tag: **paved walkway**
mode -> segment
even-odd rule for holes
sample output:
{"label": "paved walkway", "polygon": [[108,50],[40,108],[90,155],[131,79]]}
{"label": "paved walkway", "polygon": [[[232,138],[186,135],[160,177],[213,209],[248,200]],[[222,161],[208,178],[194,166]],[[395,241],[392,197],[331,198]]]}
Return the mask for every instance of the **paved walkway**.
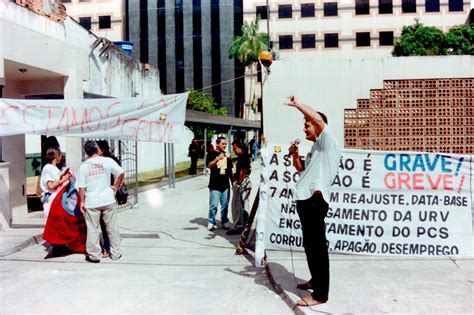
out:
{"label": "paved walkway", "polygon": [[[198,303],[214,305],[218,301],[232,300],[232,292],[228,287],[230,282],[248,291],[248,296],[239,309],[233,309],[230,313],[307,314],[323,313],[350,314],[474,314],[474,268],[473,259],[458,259],[376,258],[364,256],[331,255],[331,290],[328,304],[305,309],[294,306],[297,300],[309,292],[298,292],[295,285],[309,278],[304,253],[297,252],[267,251],[267,268],[255,272],[251,249],[246,256],[235,256],[234,251],[240,236],[227,236],[223,230],[207,231],[208,194],[207,185],[208,177],[198,176],[178,182],[175,190],[164,187],[156,188],[140,193],[138,207],[120,212],[119,223],[123,241],[124,256],[119,262],[125,272],[134,265],[147,266],[157,280],[168,289],[159,298],[164,310],[176,313],[193,313],[196,301],[183,300],[181,305],[176,305],[177,297],[182,296],[184,290],[203,290],[213,287],[219,292],[210,291]],[[45,254],[40,235],[43,230],[36,228],[22,228],[0,233],[0,261],[18,262],[19,267],[23,261],[42,262]],[[135,297],[142,305],[137,309],[131,303],[130,308],[108,310],[117,312],[156,313],[155,309],[147,307],[147,297]],[[91,268],[84,260],[82,254],[49,260],[59,262],[81,263],[81,268]],[[152,289],[156,286],[146,271],[132,274],[136,281],[142,281]],[[201,313],[229,313],[225,303],[206,308]],[[12,305],[0,305],[7,314],[14,310]],[[58,309],[49,309],[47,305],[42,305],[38,312],[50,312]],[[221,268],[232,282],[221,279]],[[2,295],[14,295],[13,291],[4,289]],[[267,290],[272,291],[276,298],[269,299]],[[256,168],[252,176],[255,183],[258,176]],[[263,305],[267,311],[263,312],[257,307]],[[5,303],[5,296],[0,298],[0,303]],[[104,261],[104,266],[113,262]]]}

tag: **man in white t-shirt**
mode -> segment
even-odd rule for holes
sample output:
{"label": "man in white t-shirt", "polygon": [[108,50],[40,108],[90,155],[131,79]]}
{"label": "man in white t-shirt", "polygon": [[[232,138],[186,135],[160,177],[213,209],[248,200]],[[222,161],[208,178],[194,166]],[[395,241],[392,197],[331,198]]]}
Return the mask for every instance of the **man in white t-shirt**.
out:
{"label": "man in white t-shirt", "polygon": [[[113,159],[101,156],[98,144],[94,141],[87,141],[83,147],[88,157],[81,165],[79,169],[76,187],[78,188],[81,202],[81,211],[84,213],[87,227],[87,235],[86,248],[88,255],[86,258],[87,261],[96,263],[100,262],[101,246],[100,248],[99,237],[100,230],[99,225],[101,216],[103,218],[110,241],[110,259],[115,260],[120,259],[121,255],[120,244],[121,241],[119,231],[116,224],[115,197],[115,193],[122,184],[124,177],[124,170]],[[110,180],[112,174],[115,178],[114,184],[111,187]]]}
{"label": "man in white t-shirt", "polygon": [[304,246],[311,277],[310,281],[297,285],[298,289],[313,290],[313,293],[298,301],[299,306],[311,306],[325,303],[328,299],[329,285],[329,259],[324,220],[328,211],[329,189],[337,173],[340,157],[340,147],[327,126],[327,119],[325,115],[310,108],[298,102],[294,96],[290,96],[288,105],[297,108],[305,117],[304,131],[306,135],[306,139],[314,143],[304,162],[300,156],[296,144],[290,145],[289,152],[293,159],[293,164],[301,176],[295,186],[295,197],[297,204],[297,211],[301,222]]}

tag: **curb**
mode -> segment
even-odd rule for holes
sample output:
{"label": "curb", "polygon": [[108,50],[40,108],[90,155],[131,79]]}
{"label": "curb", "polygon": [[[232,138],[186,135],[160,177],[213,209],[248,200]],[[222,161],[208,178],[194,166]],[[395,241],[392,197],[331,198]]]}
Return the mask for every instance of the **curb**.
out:
{"label": "curb", "polygon": [[30,237],[18,245],[16,245],[0,252],[0,257],[4,257],[20,251],[26,248],[34,245],[39,244],[42,242],[42,237],[43,233],[41,233]]}

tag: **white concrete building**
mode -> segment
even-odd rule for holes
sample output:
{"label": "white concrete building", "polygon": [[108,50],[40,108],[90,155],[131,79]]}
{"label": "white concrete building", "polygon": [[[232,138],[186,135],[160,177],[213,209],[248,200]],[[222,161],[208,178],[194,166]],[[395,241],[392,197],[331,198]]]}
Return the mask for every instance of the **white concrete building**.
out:
{"label": "white concrete building", "polygon": [[[393,48],[393,40],[400,36],[404,25],[413,25],[416,19],[428,26],[433,26],[445,31],[455,25],[465,24],[471,8],[470,2],[463,0],[343,0],[339,1],[325,0],[312,1],[308,0],[253,0],[244,2],[244,20],[254,20],[257,15],[261,15],[260,30],[266,33],[268,21],[270,38],[281,59],[289,59],[310,60],[316,58],[369,58],[390,56]],[[270,5],[267,11],[267,1]]]}
{"label": "white concrete building", "polygon": [[106,38],[112,41],[123,41],[125,32],[124,25],[125,18],[124,13],[124,0],[62,0],[62,3],[65,5],[67,14],[74,19],[85,28],[100,37]]}
{"label": "white concrete building", "polygon": [[[357,98],[365,98],[370,88],[382,87],[381,74],[373,71],[384,71],[383,79],[390,79],[390,72],[396,77],[410,78],[410,74],[415,78],[419,77],[418,73],[432,75],[423,64],[415,65],[407,59],[392,59],[393,41],[401,35],[403,26],[415,24],[415,19],[428,26],[434,26],[445,31],[455,25],[466,24],[474,1],[452,0],[304,0],[244,0],[244,21],[252,21],[260,14],[259,31],[265,33],[269,30],[269,38],[278,59],[271,67],[271,73],[263,89],[263,107],[264,133],[269,141],[277,139],[293,140],[300,129],[298,123],[295,133],[278,132],[273,125],[284,126],[288,117],[281,115],[280,109],[276,110],[288,94],[295,93],[302,96],[309,104],[313,99],[315,105],[323,104],[329,112],[330,119],[337,124],[336,129],[339,140],[343,141],[343,109],[355,106]],[[261,84],[257,83],[252,89],[256,93],[256,97],[260,98]],[[246,78],[246,101],[250,97],[248,88],[250,79]],[[448,77],[457,73],[457,69],[451,73],[445,71],[441,72]],[[428,59],[412,59],[429,63]],[[390,65],[399,69],[387,69]],[[407,70],[404,76],[400,69]]]}
{"label": "white concrete building", "polygon": [[[0,0],[0,67],[0,97],[17,99],[30,98],[54,98],[75,99],[101,97],[151,97],[161,95],[158,69],[141,64],[135,59],[128,56],[114,46],[110,46],[108,42],[99,42],[97,37],[68,17],[62,24],[7,0]],[[18,135],[0,138],[0,229],[5,228],[12,224],[20,224],[28,217],[27,204],[27,181],[25,169],[26,153],[41,152],[39,136],[30,136]],[[144,158],[138,161],[138,172],[163,167],[163,144],[138,143],[138,155]],[[62,151],[67,152],[67,165],[77,170],[82,158],[81,139],[71,138],[59,139]],[[176,154],[176,162],[186,160],[187,147],[192,137],[191,132],[187,140],[175,146]]]}

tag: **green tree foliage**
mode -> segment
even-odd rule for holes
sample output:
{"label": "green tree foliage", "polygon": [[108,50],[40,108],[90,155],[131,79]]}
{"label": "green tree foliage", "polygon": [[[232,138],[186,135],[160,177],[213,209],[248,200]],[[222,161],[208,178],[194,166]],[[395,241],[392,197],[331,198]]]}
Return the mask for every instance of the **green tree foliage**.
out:
{"label": "green tree foliage", "polygon": [[445,43],[444,43],[448,55],[474,55],[474,24],[470,24],[468,25],[462,25],[451,28],[445,36]]}
{"label": "green tree foliage", "polygon": [[[249,23],[245,21],[241,29],[242,35],[235,37],[228,51],[229,59],[236,58],[240,61],[247,71],[251,73],[255,71],[258,64],[260,52],[268,50],[267,43],[267,34],[259,32],[259,28],[258,25],[261,17],[257,17],[257,19]],[[249,81],[248,92],[249,98],[246,103],[253,106],[255,105],[255,100],[253,88],[254,86],[254,79],[252,76]]]}
{"label": "green tree foliage", "polygon": [[220,115],[227,115],[228,113],[226,108],[222,107],[219,108],[212,95],[205,93],[201,91],[191,90],[189,93],[187,103],[187,108],[193,110],[215,114]]}
{"label": "green tree foliage", "polygon": [[[227,108],[221,107],[219,108],[212,95],[205,93],[201,91],[191,90],[189,93],[187,101],[187,108],[193,110],[224,116],[228,114]],[[190,128],[198,139],[203,140],[204,138],[204,128],[199,126],[190,126]],[[216,132],[216,130],[208,127],[207,134],[207,138],[211,139]]]}
{"label": "green tree foliage", "polygon": [[472,55],[474,51],[474,25],[463,25],[452,28],[449,32],[445,34],[440,30],[434,27],[425,26],[415,18],[415,24],[403,27],[402,34],[400,38],[396,41],[392,55],[395,56],[422,56],[445,55]]}
{"label": "green tree foliage", "polygon": [[245,21],[241,29],[242,35],[235,37],[228,51],[229,58],[231,59],[235,57],[246,67],[250,67],[258,62],[260,52],[268,50],[267,43],[267,35],[264,33],[260,33],[258,25],[260,19],[258,17],[256,20],[249,23]]}

